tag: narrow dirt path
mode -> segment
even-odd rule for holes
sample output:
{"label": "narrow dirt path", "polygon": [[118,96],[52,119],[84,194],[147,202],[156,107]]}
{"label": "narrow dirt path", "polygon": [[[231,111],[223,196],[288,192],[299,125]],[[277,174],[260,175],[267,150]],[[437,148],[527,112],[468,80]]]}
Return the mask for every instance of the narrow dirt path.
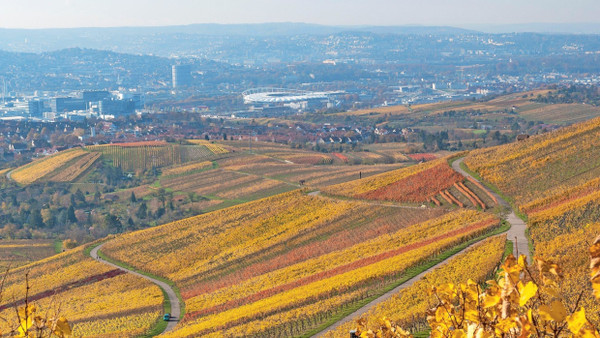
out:
{"label": "narrow dirt path", "polygon": [[[505,217],[506,221],[510,223],[511,227],[507,234],[508,239],[513,241],[514,245],[514,253],[523,254],[527,256],[529,262],[532,262],[531,255],[528,244],[528,240],[526,234],[526,229],[527,227],[524,221],[517,216],[509,203],[500,196],[486,187],[487,191],[494,195],[501,204],[510,210],[510,213]],[[470,177],[480,182],[480,181],[461,168],[460,164],[464,162],[462,157],[452,163],[453,169],[466,177]]]}
{"label": "narrow dirt path", "polygon": [[90,255],[92,258],[102,263],[121,270],[145,279],[155,284],[165,291],[167,295],[171,305],[171,319],[169,320],[165,329],[162,333],[170,332],[176,326],[179,321],[180,316],[181,312],[181,305],[178,298],[176,293],[171,286],[164,282],[131,270],[122,267],[104,260],[99,257],[98,252],[105,243],[104,243],[91,250]]}

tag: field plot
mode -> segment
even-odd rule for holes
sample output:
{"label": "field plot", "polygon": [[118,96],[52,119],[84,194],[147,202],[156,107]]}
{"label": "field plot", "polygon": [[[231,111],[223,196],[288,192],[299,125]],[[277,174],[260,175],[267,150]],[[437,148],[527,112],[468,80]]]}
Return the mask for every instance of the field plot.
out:
{"label": "field plot", "polygon": [[108,243],[103,250],[107,255],[172,280],[179,286],[186,304],[186,317],[173,336],[200,335],[214,333],[227,336],[247,335],[262,332],[268,335],[296,335],[317,325],[339,311],[341,307],[353,304],[401,277],[405,270],[447,249],[498,226],[499,220],[491,215],[464,209],[449,213],[437,208],[413,209],[378,206],[360,202],[334,200],[291,192],[262,200],[248,203],[124,236]]}
{"label": "field plot", "polygon": [[[23,306],[25,287],[25,274],[28,273],[30,289],[28,300],[38,305],[41,310],[49,310],[51,316],[54,308],[60,306],[60,314],[68,319],[73,329],[73,336],[122,337],[138,336],[146,332],[157,322],[162,311],[163,296],[159,288],[141,278],[125,274],[118,270],[112,269],[85,256],[81,247],[14,269],[10,271],[3,289],[3,295],[7,295],[6,301],[0,306],[0,316],[10,319],[15,317],[14,305]],[[15,329],[18,324],[14,325],[0,321],[0,329],[4,333]]]}
{"label": "field plot", "polygon": [[375,166],[363,165],[344,165],[316,166],[287,163],[281,162],[271,158],[258,156],[252,157],[244,157],[237,159],[230,159],[219,162],[221,167],[225,169],[262,176],[295,184],[304,181],[304,185],[311,187],[319,188],[348,181],[370,176],[402,167],[404,164],[379,165]]}
{"label": "field plot", "polygon": [[213,167],[213,162],[209,161],[203,161],[201,162],[191,163],[172,167],[162,170],[162,176],[173,176],[185,174],[208,169]]}
{"label": "field plot", "polygon": [[563,124],[571,124],[588,120],[595,117],[600,116],[600,107],[595,107],[591,105],[581,104],[555,104],[551,105],[539,104],[530,104],[532,105],[523,106],[519,113],[524,119],[535,121],[544,121],[548,123]]}
{"label": "field plot", "polygon": [[469,207],[486,209],[494,204],[489,202],[490,198],[486,195],[482,189],[466,179],[449,166],[446,159],[439,159],[413,166],[372,176],[368,178],[340,184],[324,188],[323,191],[329,194],[363,199],[412,203],[421,203],[430,202],[438,206],[447,205],[456,205],[460,207]]}
{"label": "field plot", "polygon": [[100,158],[101,154],[97,153],[91,152],[78,157],[68,162],[63,166],[43,178],[43,179],[48,181],[59,182],[71,182],[75,180],[85,172]]}
{"label": "field plot", "polygon": [[227,144],[242,150],[250,150],[254,153],[268,156],[276,160],[291,162],[295,164],[324,165],[332,164],[337,165],[351,164],[356,165],[364,164],[368,165],[411,161],[402,152],[410,150],[410,145],[398,143],[386,143],[365,145],[364,150],[358,151],[347,151],[340,153],[333,152],[327,153],[290,148],[284,145],[265,142],[252,142],[250,147],[249,142],[229,141]]}
{"label": "field plot", "polygon": [[55,254],[54,242],[51,240],[0,240],[0,271],[4,271],[8,268],[12,269],[32,262],[46,258]]}
{"label": "field plot", "polygon": [[31,163],[16,169],[12,172],[11,176],[17,183],[27,185],[42,179],[47,175],[63,167],[67,163],[74,159],[81,157],[89,153],[80,148],[75,148],[70,150],[60,152],[54,155],[37,160]]}
{"label": "field plot", "polygon": [[161,179],[161,187],[175,191],[192,192],[202,196],[207,196],[215,199],[226,200],[236,200],[245,201],[267,196],[278,193],[296,189],[296,187],[286,183],[257,176],[240,173],[219,168],[188,175],[171,178]]}
{"label": "field plot", "polygon": [[137,142],[131,143],[91,146],[87,148],[91,151],[101,153],[105,158],[109,159],[114,166],[119,167],[125,171],[151,170],[151,169],[180,164],[193,161],[203,161],[215,159],[220,155],[227,153],[217,149],[218,153],[213,152],[207,145],[181,145],[162,142]]}
{"label": "field plot", "polygon": [[[477,283],[482,283],[491,278],[494,271],[499,265],[503,254],[506,240],[505,236],[497,236],[485,240],[453,258],[446,264],[425,275],[421,280],[399,292],[391,298],[371,309],[364,317],[367,323],[367,327],[371,326],[376,327],[379,323],[380,318],[386,318],[405,329],[409,329],[414,332],[427,328],[426,313],[429,309],[429,305],[435,303],[433,296],[429,295],[429,290],[431,286],[449,283],[465,283],[468,277]],[[334,330],[325,333],[324,337],[341,337],[357,327],[357,322],[348,322]]]}
{"label": "field plot", "polygon": [[196,139],[185,140],[192,144],[201,145],[205,146],[214,153],[217,154],[224,154],[229,152],[229,150],[221,145],[216,143],[204,140]]}

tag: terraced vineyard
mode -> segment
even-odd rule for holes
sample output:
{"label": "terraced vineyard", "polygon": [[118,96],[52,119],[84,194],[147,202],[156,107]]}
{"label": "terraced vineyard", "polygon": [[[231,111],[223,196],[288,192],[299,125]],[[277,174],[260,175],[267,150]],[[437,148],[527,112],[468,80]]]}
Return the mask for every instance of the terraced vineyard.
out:
{"label": "terraced vineyard", "polygon": [[324,188],[323,191],[332,195],[343,196],[361,199],[415,203],[429,202],[438,206],[447,205],[456,205],[460,207],[469,207],[485,209],[497,203],[493,197],[475,181],[467,179],[452,169],[445,158],[424,163],[419,165],[384,173],[367,178]]}
{"label": "terraced vineyard", "polygon": [[[213,156],[227,154],[224,158],[174,164],[178,145],[164,144],[125,145],[102,155],[143,168],[141,157],[152,155],[170,157],[158,183],[135,188],[139,199],[159,187],[174,194],[185,193],[207,197],[207,208],[217,208],[222,201],[253,201],[140,231],[118,236],[107,242],[101,251],[111,258],[173,282],[178,288],[185,303],[185,317],[168,336],[293,336],[314,333],[337,318],[390,289],[435,258],[471,240],[498,229],[501,220],[490,210],[499,201],[478,182],[464,177],[449,166],[447,157],[427,161],[404,169],[402,164],[367,166],[309,164],[304,151],[279,151],[265,147],[261,154],[227,153],[202,143],[180,147],[202,147]],[[467,153],[464,163],[509,197],[526,216],[536,255],[559,262],[566,278],[559,287],[560,297],[573,304],[582,293],[581,303],[588,311],[589,319],[597,322],[599,310],[591,295],[587,265],[587,247],[600,228],[600,140],[600,119],[509,145]],[[148,283],[86,258],[80,248],[12,270],[5,289],[17,295],[24,271],[31,271],[32,299],[47,308],[53,293],[68,302],[63,313],[71,320],[78,335],[141,335],[155,325],[162,312],[161,291]],[[367,319],[373,321],[384,316],[413,331],[423,328],[428,299],[425,290],[432,284],[464,282],[467,277],[482,281],[494,271],[504,250],[505,237],[494,237],[468,250],[427,275],[426,281],[420,281],[370,310]],[[82,168],[101,152],[80,150],[67,156],[69,165]],[[302,185],[321,190],[323,195],[313,195],[301,190],[285,191]],[[344,153],[333,153],[332,163],[348,163],[352,160]],[[348,323],[326,335],[343,335],[357,324]],[[57,176],[56,168],[43,174],[46,179]],[[4,307],[0,316],[9,316],[9,307]],[[124,199],[134,190],[123,190]],[[66,171],[65,178],[76,174]],[[138,159],[127,151],[136,151]]]}
{"label": "terraced vineyard", "polygon": [[179,336],[215,333],[234,336],[244,333],[290,334],[289,328],[293,326],[295,334],[317,326],[342,308],[358,302],[400,278],[405,270],[447,249],[498,226],[499,220],[491,215],[464,209],[449,213],[439,209],[413,209],[386,207],[351,201],[338,201],[291,192],[267,199],[253,202],[121,237],[106,244],[103,251],[112,258],[126,262],[138,268],[173,280],[180,288],[186,304],[186,316],[173,335]]}

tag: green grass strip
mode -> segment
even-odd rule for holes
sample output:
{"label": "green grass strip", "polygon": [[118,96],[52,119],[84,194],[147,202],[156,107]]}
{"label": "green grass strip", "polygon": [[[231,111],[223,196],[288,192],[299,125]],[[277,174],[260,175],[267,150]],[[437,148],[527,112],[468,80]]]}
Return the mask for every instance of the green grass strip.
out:
{"label": "green grass strip", "polygon": [[430,260],[421,264],[406,269],[403,277],[378,291],[373,295],[351,305],[347,308],[341,311],[323,323],[300,336],[301,337],[310,337],[319,333],[351,314],[357,311],[367,304],[411,279],[430,268],[448,259],[471,245],[489,237],[507,232],[510,227],[507,223],[503,222],[501,226],[492,231],[471,239],[463,243],[449,249],[434,257]]}
{"label": "green grass strip", "polygon": [[55,239],[53,243],[54,249],[57,254],[62,252],[63,249],[62,242],[60,239]]}

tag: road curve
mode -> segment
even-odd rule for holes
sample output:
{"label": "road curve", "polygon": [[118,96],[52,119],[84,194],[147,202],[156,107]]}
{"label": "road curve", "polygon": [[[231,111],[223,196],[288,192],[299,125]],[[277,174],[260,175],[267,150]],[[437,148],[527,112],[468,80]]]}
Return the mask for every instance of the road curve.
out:
{"label": "road curve", "polygon": [[[527,227],[524,221],[517,216],[509,203],[500,196],[486,187],[486,190],[496,197],[499,203],[508,208],[511,212],[506,216],[506,220],[511,226],[507,234],[507,238],[513,241],[514,245],[514,253],[523,254],[528,258],[528,262],[532,263],[531,255],[528,244],[528,239],[526,235],[526,229]],[[464,158],[460,158],[452,163],[452,168],[464,176],[469,177],[480,182],[479,180],[461,168],[460,164],[463,163]]]}
{"label": "road curve", "polygon": [[90,255],[92,258],[102,263],[129,273],[145,279],[155,284],[165,291],[169,299],[171,306],[171,318],[167,324],[167,326],[162,333],[170,332],[176,326],[179,321],[180,316],[181,312],[181,305],[178,298],[176,293],[171,286],[164,282],[150,277],[134,271],[124,268],[112,263],[108,262],[104,260],[99,257],[98,252],[105,243],[104,243],[91,250]]}

